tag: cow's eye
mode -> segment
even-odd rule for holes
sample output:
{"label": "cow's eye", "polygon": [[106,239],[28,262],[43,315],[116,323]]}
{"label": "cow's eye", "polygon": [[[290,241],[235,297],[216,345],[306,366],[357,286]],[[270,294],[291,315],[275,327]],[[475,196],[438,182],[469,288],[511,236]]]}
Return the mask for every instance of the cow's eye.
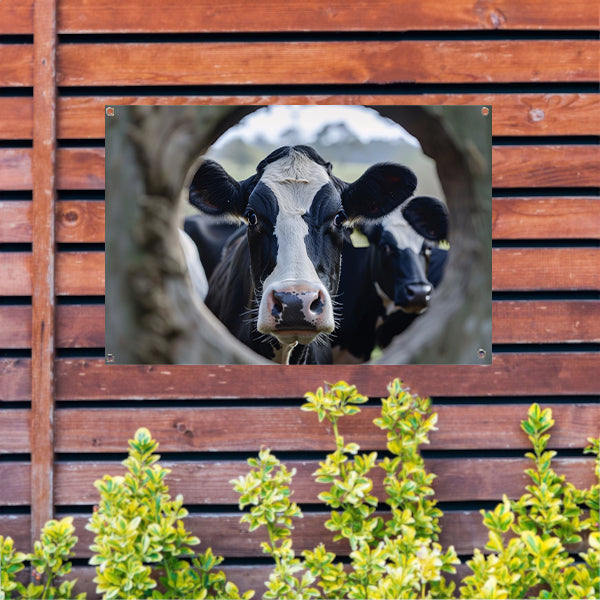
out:
{"label": "cow's eye", "polygon": [[334,226],[340,229],[344,226],[347,221],[347,217],[346,213],[342,210],[341,211],[337,213],[334,219]]}
{"label": "cow's eye", "polygon": [[248,227],[253,227],[257,225],[258,221],[258,218],[255,212],[250,209],[248,209],[245,213],[244,215],[248,223]]}
{"label": "cow's eye", "polygon": [[388,257],[392,255],[392,249],[390,245],[386,243],[385,242],[382,246],[382,248],[386,257]]}

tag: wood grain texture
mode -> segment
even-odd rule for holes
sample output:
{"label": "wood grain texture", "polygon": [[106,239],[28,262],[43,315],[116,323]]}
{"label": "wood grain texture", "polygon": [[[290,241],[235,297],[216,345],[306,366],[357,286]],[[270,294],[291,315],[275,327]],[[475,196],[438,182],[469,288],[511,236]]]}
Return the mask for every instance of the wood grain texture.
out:
{"label": "wood grain texture", "polygon": [[0,34],[29,34],[33,33],[33,0],[4,0],[0,4]]}
{"label": "wood grain texture", "polygon": [[65,200],[57,203],[56,210],[56,233],[57,241],[65,243],[72,242],[82,242],[103,243],[105,239],[105,206],[104,201],[69,201]]}
{"label": "wood grain texture", "polygon": [[[365,95],[243,96],[103,96],[61,97],[58,101],[58,137],[65,139],[104,138],[105,105],[138,105],[142,104],[163,105],[255,105],[278,104],[326,104],[379,105],[383,104],[414,105],[491,105],[493,114],[493,136],[528,135],[534,136],[553,135],[600,134],[600,107],[594,94],[566,94],[562,93],[532,94],[459,94]],[[21,104],[25,105],[28,99],[22,99]],[[0,98],[0,108],[4,99]]]}
{"label": "wood grain texture", "polygon": [[492,200],[492,239],[600,239],[600,197],[527,197],[523,198],[497,197]]}
{"label": "wood grain texture", "polygon": [[31,87],[33,84],[33,44],[4,44],[0,43],[0,56],[3,58],[0,62],[0,87]]}
{"label": "wood grain texture", "polygon": [[[55,221],[57,242],[70,243],[89,242],[100,243],[104,242],[105,221],[104,223],[105,206],[103,201],[88,201],[64,200],[56,203]],[[32,241],[32,203],[28,201],[0,201],[0,243],[26,243]]]}
{"label": "wood grain texture", "polygon": [[[511,499],[520,497],[530,480],[523,470],[530,467],[531,461],[523,458],[437,458],[425,460],[426,469],[438,475],[433,484],[438,502],[455,501],[500,501],[504,493]],[[172,470],[165,480],[172,496],[182,494],[188,506],[218,504],[236,506],[239,498],[229,481],[246,473],[248,468],[246,462],[232,461],[193,461],[182,463],[163,461],[163,466]],[[74,461],[56,463],[56,505],[78,506],[98,504],[99,495],[92,483],[106,474],[116,475],[124,473],[124,468],[117,462],[80,462]],[[3,505],[8,506],[27,506],[29,502],[29,462],[16,461],[0,463],[0,473],[3,483]],[[299,503],[318,503],[318,494],[326,488],[315,482],[312,475],[319,465],[317,460],[288,460],[285,465],[298,471],[293,484],[294,500]],[[592,458],[588,457],[554,458],[553,468],[579,488],[590,487],[595,481]],[[383,470],[373,473],[374,495],[383,497],[382,479]]]}
{"label": "wood grain texture", "polygon": [[33,135],[33,99],[28,97],[0,97],[0,139],[6,140],[19,139],[32,139]]}
{"label": "wood grain texture", "polygon": [[[263,398],[297,398],[306,391],[316,389],[327,381],[345,380],[353,382],[362,393],[374,397],[386,396],[386,384],[398,377],[420,395],[460,397],[466,396],[503,397],[508,393],[514,396],[551,396],[598,395],[598,381],[592,376],[597,370],[598,358],[595,352],[501,353],[493,356],[492,365],[483,367],[410,365],[397,367],[375,366],[295,367],[291,370],[281,366],[128,366],[106,365],[103,359],[60,359],[56,360],[57,400],[108,400],[231,399],[253,400]],[[31,361],[25,358],[0,358],[0,401],[30,400]]]}
{"label": "wood grain texture", "polygon": [[0,201],[0,243],[14,243],[31,242],[32,238],[32,203],[29,201]]}
{"label": "wood grain texture", "polygon": [[61,295],[104,295],[104,252],[61,252],[57,257],[56,294]]}
{"label": "wood grain texture", "polygon": [[[275,4],[266,0],[255,1],[252,12],[243,0],[229,2],[225,11],[217,10],[202,0],[193,0],[173,5],[166,12],[160,0],[149,0],[141,12],[136,0],[117,1],[111,0],[92,1],[64,0],[59,3],[58,26],[60,33],[107,32],[206,32],[321,31],[350,31],[463,30],[496,29],[568,30],[593,29],[597,26],[597,8],[593,0],[575,0],[569,4],[555,3],[540,5],[539,0],[527,0],[517,3],[507,0],[476,2],[472,0],[440,0],[409,4],[379,0],[369,1],[354,1],[351,6],[341,0],[334,0],[325,4],[315,1],[290,0],[284,4]],[[0,34],[24,34],[33,32],[33,0],[4,0],[0,5]]]}
{"label": "wood grain texture", "polygon": [[31,452],[31,411],[28,409],[14,409],[3,411],[0,421],[0,455],[19,454],[27,454]]}
{"label": "wood grain texture", "polygon": [[[530,480],[524,471],[532,462],[524,458],[441,458],[425,460],[426,469],[438,475],[433,484],[437,501],[500,501],[504,492],[510,498],[518,498],[524,491]],[[173,497],[182,493],[187,505],[237,505],[239,497],[233,490],[230,480],[248,472],[247,463],[238,461],[192,461],[181,464],[163,460],[163,466],[172,470],[165,480]],[[117,463],[100,463],[79,462],[75,461],[56,464],[56,505],[96,505],[100,497],[93,483],[107,473],[113,475],[122,474],[125,470]],[[295,468],[297,473],[292,486],[295,502],[319,504],[318,494],[326,489],[324,485],[315,482],[313,474],[320,464],[317,460],[288,460],[285,465],[290,469]],[[554,458],[552,467],[578,487],[589,487],[594,483],[593,458]],[[373,472],[374,493],[378,498],[383,496],[382,478],[383,471]],[[11,494],[10,499],[19,503],[19,496]]]}
{"label": "wood grain texture", "polygon": [[559,343],[600,342],[600,301],[584,301],[573,300],[561,301],[530,301],[501,301],[492,303],[493,332],[492,337],[494,343]]}
{"label": "wood grain texture", "polygon": [[57,188],[63,190],[104,190],[105,166],[104,160],[105,154],[104,148],[60,148],[57,154]]}
{"label": "wood grain texture", "polygon": [[576,29],[595,26],[597,14],[591,0],[576,0],[570,8],[553,6],[541,12],[539,2],[530,0],[517,4],[508,0],[489,2],[475,2],[471,0],[433,1],[410,4],[380,0],[355,0],[350,5],[342,0],[334,0],[325,4],[314,0],[306,1],[294,0],[281,4],[260,0],[248,11],[247,4],[240,0],[229,2],[225,11],[217,10],[201,0],[195,0],[174,6],[173,10],[165,11],[159,0],[150,0],[141,12],[135,0],[116,3],[110,0],[79,3],[74,0],[67,0],[60,3],[59,24],[61,32],[109,32],[114,31],[147,32],[210,32],[233,31],[253,32],[274,31],[394,31],[420,30],[521,29]]}
{"label": "wood grain texture", "polygon": [[32,234],[34,242],[32,256],[32,390],[31,429],[35,433],[31,441],[31,540],[37,540],[44,526],[54,515],[54,417],[55,297],[55,210],[56,192],[55,188],[56,150],[56,47],[57,43],[56,24],[56,0],[34,4],[34,32],[33,155]]}
{"label": "wood grain texture", "polygon": [[[31,502],[31,466],[29,461],[20,461],[0,462],[0,477],[3,483],[2,496],[2,506],[28,506]],[[27,534],[31,533],[28,530]]]}
{"label": "wood grain texture", "polygon": [[190,43],[73,44],[61,45],[58,51],[58,84],[64,86],[117,85],[178,85],[309,84],[453,83],[559,81],[596,81],[598,44],[594,40],[517,41],[434,41],[366,42],[280,42],[226,43],[222,42]]}
{"label": "wood grain texture", "polygon": [[600,277],[598,269],[600,262],[600,247],[584,248],[497,248],[492,250],[493,263],[492,276],[492,289],[499,291],[520,291],[585,290],[596,291],[600,290]]}
{"label": "wood grain texture", "polygon": [[[103,360],[61,359],[57,361],[57,398],[63,400],[88,399],[117,399],[248,398],[292,398],[323,385],[327,381],[343,379],[354,383],[362,393],[377,397],[386,395],[386,384],[398,376],[416,392],[424,395],[463,396],[504,396],[510,389],[511,395],[555,395],[598,394],[598,384],[588,374],[597,368],[597,354],[592,352],[558,353],[505,353],[493,356],[492,366],[477,368],[470,366],[444,366],[416,365],[396,367],[392,366],[371,366],[297,367],[291,370],[276,365],[261,367],[206,366],[202,367],[170,366],[162,367],[106,365]],[[17,365],[9,363],[8,368],[27,369],[27,361],[19,361]],[[27,394],[27,389],[16,389],[13,394],[14,399]]]}
{"label": "wood grain texture", "polygon": [[600,171],[597,167],[600,163],[600,147],[596,145],[545,145],[543,146],[494,146],[492,153],[493,167],[492,184],[496,187],[600,187]]}
{"label": "wood grain texture", "polygon": [[33,182],[32,177],[32,150],[27,148],[0,148],[0,189],[7,191],[12,190],[20,191],[23,190],[31,190]]}
{"label": "wood grain texture", "polygon": [[[56,258],[56,295],[104,295],[104,252],[61,252]],[[8,277],[0,278],[0,295],[9,296],[32,296],[32,257],[31,253],[18,252],[0,253],[0,265]]]}
{"label": "wood grain texture", "polygon": [[[122,452],[142,421],[160,443],[161,452],[255,452],[259,443],[276,451],[314,451],[331,452],[336,449],[330,426],[318,423],[315,413],[306,413],[294,407],[253,407],[251,411],[234,408],[167,408],[145,409],[142,418],[138,409],[59,409],[56,414],[57,452],[64,453]],[[527,417],[527,406],[506,404],[492,405],[448,406],[434,404],[433,411],[438,414],[437,431],[431,433],[427,450],[462,450],[529,449],[530,444],[519,423]],[[552,448],[583,449],[587,444],[587,438],[595,436],[600,422],[600,404],[578,404],[552,406],[556,424],[552,430]],[[371,423],[381,414],[380,406],[361,407],[361,417],[340,421],[340,432],[344,437],[357,443],[365,450],[386,450],[386,434]],[[469,436],[464,436],[464,423],[469,423]]]}

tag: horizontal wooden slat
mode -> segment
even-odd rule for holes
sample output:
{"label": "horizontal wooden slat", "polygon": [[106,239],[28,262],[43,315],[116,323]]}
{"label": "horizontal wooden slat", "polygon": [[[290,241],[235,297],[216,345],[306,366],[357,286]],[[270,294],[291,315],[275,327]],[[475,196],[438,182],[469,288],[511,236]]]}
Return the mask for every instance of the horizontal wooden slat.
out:
{"label": "horizontal wooden slat", "polygon": [[4,0],[0,5],[0,34],[33,34],[33,0]]}
{"label": "horizontal wooden slat", "polygon": [[105,241],[105,201],[58,201],[56,205],[56,236],[57,242],[84,242],[101,243]]}
{"label": "horizontal wooden slat", "polygon": [[64,44],[59,46],[57,56],[57,84],[64,86],[125,85],[199,85],[375,83],[379,84],[403,82],[420,83],[528,82],[535,81],[595,81],[597,77],[597,43],[593,40],[519,40],[509,41],[301,42],[273,42],[233,43],[217,42],[196,43]]}
{"label": "horizontal wooden slat", "polygon": [[[497,187],[587,187],[600,185],[600,180],[597,167],[600,157],[600,152],[597,146],[589,145],[572,145],[560,146],[551,145],[547,146],[493,146],[493,165],[492,186]],[[104,190],[104,148],[62,148],[57,151],[57,189],[72,190],[82,189]],[[31,189],[31,149],[0,149],[0,164],[5,170],[1,171],[0,182],[5,189],[24,190]]]}
{"label": "horizontal wooden slat", "polygon": [[493,167],[492,182],[493,186],[510,188],[515,187],[600,187],[600,171],[597,167],[600,163],[600,147],[596,145],[545,145],[543,146],[494,146],[492,154]]}
{"label": "horizontal wooden slat", "polygon": [[493,249],[492,289],[497,291],[566,290],[600,290],[600,277],[598,267],[600,263],[600,248],[591,247],[589,248],[499,248]]}
{"label": "horizontal wooden slat", "polygon": [[[104,252],[59,252],[56,258],[56,294],[61,295],[104,295]],[[31,253],[17,252],[0,253],[0,264],[8,275],[0,279],[0,295],[11,296],[26,296],[31,295]]]}
{"label": "horizontal wooden slat", "polygon": [[[354,383],[362,393],[375,397],[385,396],[387,383],[398,377],[422,395],[459,397],[468,396],[525,396],[598,395],[597,379],[593,375],[597,372],[598,356],[594,352],[504,353],[493,355],[492,366],[433,366],[429,365],[391,366],[320,366],[297,366],[292,369],[280,366],[129,366],[107,365],[103,359],[60,359],[56,360],[57,372],[56,400],[78,400],[126,399],[161,400],[189,398],[242,398],[250,400],[257,398],[296,398],[330,381],[345,380]],[[30,360],[23,358],[1,358],[0,366],[0,401],[30,400]]]}
{"label": "horizontal wooden slat", "polygon": [[[13,409],[1,411],[0,422],[0,454],[26,454],[30,452],[30,425],[31,411],[27,409]],[[0,506],[2,505],[1,494],[0,492]]]}
{"label": "horizontal wooden slat", "polygon": [[[104,242],[105,222],[104,223],[105,206],[103,201],[61,201],[56,203],[56,241],[64,243],[73,242]],[[32,203],[28,201],[0,201],[0,243],[32,242]]]}
{"label": "horizontal wooden slat", "polygon": [[167,12],[159,0],[150,0],[141,13],[134,0],[118,3],[106,0],[89,5],[87,10],[82,10],[75,0],[69,0],[59,3],[58,24],[60,32],[79,32],[83,31],[104,32],[120,31],[141,32],[153,31],[170,32],[209,32],[232,31],[254,32],[273,31],[384,31],[468,29],[544,29],[548,28],[569,29],[594,28],[597,15],[590,0],[576,0],[571,11],[554,6],[540,15],[539,4],[533,0],[527,0],[523,5],[504,0],[488,5],[467,0],[437,0],[414,4],[407,4],[382,0],[362,0],[353,3],[351,11],[344,0],[334,0],[325,4],[316,0],[291,0],[282,5],[262,0],[252,5],[252,11],[247,11],[247,4],[242,0],[228,3],[226,11],[216,10],[200,0],[180,4]]}
{"label": "horizontal wooden slat", "polygon": [[[475,3],[471,0],[439,0],[410,4],[380,0],[354,2],[351,11],[343,0],[333,0],[326,4],[316,1],[289,0],[284,5],[263,0],[253,3],[251,12],[243,0],[228,3],[226,11],[216,10],[201,0],[175,4],[166,11],[160,0],[151,0],[145,3],[143,12],[135,0],[117,2],[106,0],[83,4],[77,0],[62,0],[58,5],[58,29],[60,33],[107,32],[223,32],[306,31],[373,31],[502,29],[565,30],[594,29],[597,24],[597,8],[592,0],[575,0],[567,4],[551,3],[541,11],[539,0],[527,0],[517,3],[510,0],[499,0],[493,4]],[[0,5],[0,34],[24,34],[33,32],[33,0],[4,0]]]}
{"label": "horizontal wooden slat", "polygon": [[600,342],[600,301],[501,301],[492,303],[493,332],[492,337],[494,343],[555,343]]}
{"label": "horizontal wooden slat", "polygon": [[0,305],[0,348],[11,349],[30,348],[32,343],[32,309],[31,305]]}
{"label": "horizontal wooden slat", "polygon": [[[191,105],[198,104],[217,105],[312,104],[345,104],[368,105],[390,104],[407,105],[493,105],[493,135],[501,136],[518,135],[553,135],[600,134],[600,108],[595,94],[551,94],[421,94],[415,95],[283,96],[122,96],[62,97],[58,99],[57,125],[59,138],[103,138],[105,129],[104,106],[109,105],[153,104],[160,105]],[[29,137],[22,134],[16,137]],[[0,97],[0,108],[3,101]]]}
{"label": "horizontal wooden slat", "polygon": [[[492,343],[555,343],[600,342],[600,302],[591,300],[587,301],[570,300],[566,301],[548,301],[494,301],[492,305],[493,324]],[[104,305],[59,305],[57,309],[56,342],[58,348],[94,348],[103,347],[105,336]],[[31,348],[31,306],[0,306],[0,348]]]}
{"label": "horizontal wooden slat", "polygon": [[105,152],[103,148],[62,148],[57,151],[57,165],[56,169],[57,189],[62,190],[104,190],[105,168],[104,160]]}
{"label": "horizontal wooden slat", "polygon": [[[523,471],[531,466],[531,461],[524,458],[463,458],[441,459],[426,459],[426,469],[438,475],[433,484],[437,501],[499,501],[504,493],[510,498],[518,498],[530,480]],[[247,472],[249,468],[244,461],[221,461],[177,463],[163,461],[163,465],[171,470],[165,481],[169,486],[172,495],[182,494],[187,505],[208,505],[212,504],[237,505],[239,497],[233,490],[230,481]],[[71,461],[56,463],[56,490],[55,501],[57,506],[65,505],[72,506],[97,504],[99,495],[92,483],[106,474],[123,474],[124,468],[117,463],[107,462],[92,463]],[[3,482],[2,495],[2,506],[27,506],[30,500],[29,475],[30,465],[25,461],[0,462],[0,473]],[[316,483],[312,474],[320,466],[318,461],[292,461],[284,461],[290,469],[295,468],[297,473],[292,486],[295,501],[301,503],[318,503],[318,494],[326,489],[324,485]],[[554,458],[553,468],[578,487],[590,487],[595,481],[593,470],[593,458]],[[373,473],[374,493],[377,497],[383,497],[382,480],[383,471],[378,469]]]}
{"label": "horizontal wooden slat", "polygon": [[33,133],[33,99],[30,97],[0,97],[0,139],[6,140],[17,139],[32,139]]}
{"label": "horizontal wooden slat", "polygon": [[[91,399],[111,399],[252,398],[296,397],[323,385],[324,381],[346,380],[355,383],[363,394],[376,397],[385,395],[387,383],[399,376],[419,394],[437,396],[502,396],[509,392],[513,395],[569,395],[598,393],[597,381],[591,376],[597,368],[598,356],[591,352],[572,353],[534,353],[504,353],[493,356],[492,365],[487,367],[414,365],[408,366],[370,366],[367,370],[363,366],[303,367],[299,366],[292,369],[280,366],[212,366],[196,367],[179,365],[162,367],[106,365],[103,360],[61,359],[57,361],[56,398],[62,400]],[[20,374],[15,373],[19,385],[10,385],[8,399],[28,398],[29,391]],[[29,363],[24,359],[6,359],[5,367],[9,371],[29,371]]]}
{"label": "horizontal wooden slat", "polygon": [[[56,347],[61,348],[96,348],[104,346],[105,316],[105,305],[57,305],[56,310]],[[0,306],[0,348],[14,349],[15,348],[31,348],[31,306],[13,305]]]}
{"label": "horizontal wooden slat", "polygon": [[[183,452],[254,451],[258,442],[276,451],[334,451],[335,443],[329,427],[319,424],[315,415],[301,411],[299,407],[254,407],[251,411],[238,408],[206,408],[146,409],[141,418],[139,409],[61,409],[56,411],[56,451],[62,453],[122,452],[142,421],[160,443],[161,452]],[[432,432],[427,450],[458,450],[527,449],[530,445],[520,426],[520,421],[527,418],[527,407],[504,404],[500,405],[448,406],[433,406],[438,416],[438,431]],[[552,448],[584,448],[587,444],[587,438],[597,435],[600,421],[600,404],[555,405],[553,412],[556,424],[552,431]],[[365,449],[386,449],[386,434],[370,423],[380,416],[381,408],[373,406],[361,408],[361,418],[341,420],[340,433]],[[464,435],[464,423],[469,423],[469,436]]]}
{"label": "horizontal wooden slat", "polygon": [[[520,497],[530,480],[523,471],[531,466],[531,461],[523,458],[506,458],[484,459],[457,458],[453,459],[426,459],[426,468],[437,475],[433,485],[438,501],[501,500],[503,493],[510,498]],[[246,473],[249,469],[245,462],[224,461],[179,463],[164,461],[164,466],[172,470],[166,480],[172,495],[182,494],[186,504],[216,504],[237,505],[239,497],[232,489],[231,480]],[[92,505],[98,502],[98,493],[92,483],[107,473],[118,474],[124,471],[119,465],[102,463],[61,462],[56,465],[56,505]],[[301,503],[319,503],[318,494],[328,488],[315,482],[313,474],[319,465],[319,461],[286,461],[287,467],[298,469],[292,487],[295,501]],[[553,461],[554,469],[578,487],[589,487],[594,483],[593,458],[558,458]],[[373,473],[374,493],[378,498],[383,496],[382,482],[383,471],[378,469]]]}
{"label": "horizontal wooden slat", "polygon": [[28,506],[31,501],[31,495],[30,478],[31,472],[30,463],[25,461],[0,462],[0,479],[3,483],[2,487],[1,504],[3,507],[14,506]]}
{"label": "horizontal wooden slat", "polygon": [[0,243],[16,243],[23,242],[27,243],[32,241],[32,202],[28,201],[0,201]]}
{"label": "horizontal wooden slat", "polygon": [[0,189],[5,190],[32,190],[32,150],[25,148],[0,148]]}
{"label": "horizontal wooden slat", "polygon": [[31,296],[32,285],[31,281],[32,259],[31,253],[21,252],[5,252],[0,254],[0,272],[2,272],[2,277],[0,277],[0,296]]}
{"label": "horizontal wooden slat", "polygon": [[492,200],[492,239],[600,239],[600,197],[566,197],[562,198],[540,197],[512,198],[508,197],[499,197]]}
{"label": "horizontal wooden slat", "polygon": [[3,58],[0,61],[0,87],[31,87],[33,84],[33,44],[4,44],[0,43],[0,56]]}

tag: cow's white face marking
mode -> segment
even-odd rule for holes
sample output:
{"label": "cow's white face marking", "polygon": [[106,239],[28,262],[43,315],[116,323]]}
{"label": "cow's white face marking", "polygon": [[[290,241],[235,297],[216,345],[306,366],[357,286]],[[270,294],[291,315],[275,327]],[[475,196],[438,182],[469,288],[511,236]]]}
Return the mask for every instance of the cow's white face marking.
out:
{"label": "cow's white face marking", "polygon": [[423,246],[424,238],[415,231],[402,214],[400,206],[384,217],[381,222],[382,226],[393,235],[399,249],[403,249],[407,248],[412,250],[417,255],[419,255]]}
{"label": "cow's white face marking", "polygon": [[277,201],[278,212],[274,226],[274,235],[277,239],[278,247],[275,268],[267,277],[263,283],[263,292],[260,304],[257,325],[258,331],[265,333],[274,333],[271,326],[272,318],[269,312],[266,299],[271,291],[278,289],[310,286],[319,289],[327,299],[324,309],[328,314],[319,316],[319,321],[322,325],[324,319],[330,323],[330,332],[334,327],[332,303],[327,290],[320,280],[314,265],[309,257],[306,245],[306,238],[309,233],[308,223],[303,218],[310,210],[314,199],[320,189],[331,181],[326,169],[300,152],[291,152],[290,154],[266,166],[260,181],[270,188]]}

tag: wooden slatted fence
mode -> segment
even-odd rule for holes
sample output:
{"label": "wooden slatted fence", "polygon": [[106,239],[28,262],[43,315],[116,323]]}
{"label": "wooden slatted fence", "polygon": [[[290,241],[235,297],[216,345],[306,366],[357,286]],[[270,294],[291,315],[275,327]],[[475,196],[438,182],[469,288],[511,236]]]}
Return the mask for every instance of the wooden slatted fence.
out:
{"label": "wooden slatted fence", "polygon": [[[162,444],[173,493],[183,493],[192,511],[189,527],[226,559],[226,569],[242,588],[260,587],[268,568],[259,560],[261,535],[249,535],[240,524],[229,479],[245,471],[244,458],[267,444],[298,468],[295,500],[310,507],[294,533],[298,550],[323,540],[340,554],[348,551],[323,535],[324,514],[313,508],[318,491],[310,475],[332,442],[321,427],[298,409],[303,392],[342,377],[376,400],[389,380],[399,376],[420,393],[432,395],[441,420],[425,458],[438,477],[434,486],[445,509],[442,540],[466,556],[486,542],[478,507],[522,492],[525,439],[518,425],[531,401],[552,405],[557,423],[551,445],[559,451],[556,468],[581,486],[591,483],[590,459],[580,456],[587,436],[597,435],[600,421],[600,240],[598,63],[597,4],[591,0],[551,3],[535,0],[386,2],[292,0],[284,3],[233,1],[218,5],[201,0],[172,4],[167,11],[159,0],[48,1],[3,0],[0,4],[0,476],[0,534],[13,535],[20,549],[29,550],[42,522],[52,514],[74,514],[78,536],[76,572],[93,596],[92,569],[86,565],[91,539],[83,525],[97,499],[92,483],[106,472],[118,473],[126,442],[138,426],[147,425]],[[492,366],[320,367],[125,367],[104,364],[104,106],[124,104],[284,104],[464,104],[493,106],[493,357]],[[378,408],[372,404],[346,430],[367,449],[382,449],[385,441],[370,424]]]}

